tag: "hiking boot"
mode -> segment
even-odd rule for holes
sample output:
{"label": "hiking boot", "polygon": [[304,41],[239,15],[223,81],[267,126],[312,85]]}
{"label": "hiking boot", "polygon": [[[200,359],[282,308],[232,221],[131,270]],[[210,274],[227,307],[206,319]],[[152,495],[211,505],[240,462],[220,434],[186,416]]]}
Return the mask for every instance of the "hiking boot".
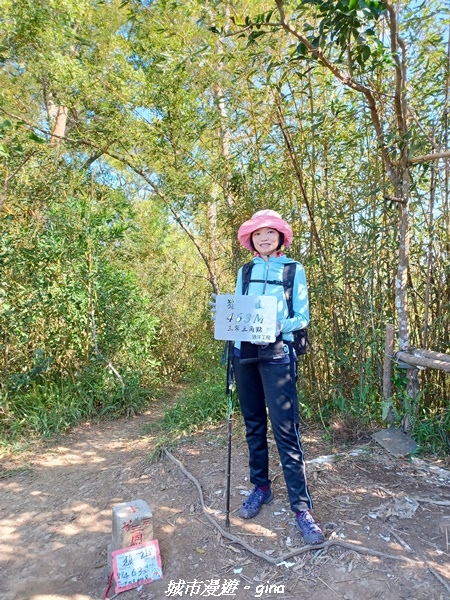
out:
{"label": "hiking boot", "polygon": [[320,544],[324,542],[324,536],[320,528],[314,520],[312,516],[308,510],[304,510],[296,514],[296,526],[303,536],[304,540],[307,544]]}
{"label": "hiking boot", "polygon": [[256,516],[260,512],[262,505],[270,503],[273,499],[273,495],[270,486],[267,492],[262,491],[256,484],[253,490],[248,497],[242,504],[239,511],[239,517],[246,519],[250,519]]}

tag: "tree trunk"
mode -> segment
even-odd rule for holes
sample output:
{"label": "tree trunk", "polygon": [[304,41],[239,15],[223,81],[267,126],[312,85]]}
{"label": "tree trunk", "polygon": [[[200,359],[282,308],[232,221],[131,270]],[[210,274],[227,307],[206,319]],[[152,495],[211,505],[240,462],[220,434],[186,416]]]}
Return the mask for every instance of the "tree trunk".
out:
{"label": "tree trunk", "polygon": [[400,349],[404,350],[409,347],[408,318],[408,296],[407,289],[409,261],[409,214],[407,202],[399,204],[399,249],[398,264],[395,282],[395,300],[398,322],[398,340]]}
{"label": "tree trunk", "polygon": [[46,106],[50,125],[51,137],[49,145],[54,148],[59,146],[65,134],[68,111],[67,107],[59,105],[54,101],[54,97],[52,93],[45,94]]}

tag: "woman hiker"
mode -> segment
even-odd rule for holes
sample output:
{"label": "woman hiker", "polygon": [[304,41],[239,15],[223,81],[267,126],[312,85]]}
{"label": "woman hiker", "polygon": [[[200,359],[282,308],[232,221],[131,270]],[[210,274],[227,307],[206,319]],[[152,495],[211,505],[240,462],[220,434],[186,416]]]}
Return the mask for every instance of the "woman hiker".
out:
{"label": "woman hiker", "polygon": [[[243,247],[254,253],[249,281],[244,282],[248,289],[243,289],[243,267],[238,271],[235,294],[247,293],[256,296],[265,294],[276,295],[278,302],[276,341],[267,345],[238,342],[234,345],[233,367],[239,401],[245,424],[249,455],[250,481],[254,486],[253,490],[240,507],[239,517],[250,520],[259,513],[263,505],[271,502],[273,498],[269,476],[269,464],[267,434],[267,410],[269,415],[283,470],[291,507],[295,515],[296,525],[307,544],[319,544],[325,541],[323,533],[309,512],[313,504],[307,485],[304,458],[300,435],[296,386],[296,357],[292,347],[293,331],[307,327],[309,320],[309,299],[304,269],[301,264],[285,256],[281,250],[291,245],[293,234],[290,225],[274,210],[259,210],[238,229],[238,240]],[[292,300],[293,316],[290,318],[283,285],[284,265],[295,262],[295,274],[292,287]]]}

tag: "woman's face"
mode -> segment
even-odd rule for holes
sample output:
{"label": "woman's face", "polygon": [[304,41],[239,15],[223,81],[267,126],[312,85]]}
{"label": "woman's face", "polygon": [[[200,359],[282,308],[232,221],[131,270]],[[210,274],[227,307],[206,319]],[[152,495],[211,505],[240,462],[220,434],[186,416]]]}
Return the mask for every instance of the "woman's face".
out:
{"label": "woman's face", "polygon": [[252,242],[257,252],[266,260],[270,256],[276,256],[279,244],[280,235],[277,229],[266,227],[262,227],[262,228],[255,230],[252,235]]}

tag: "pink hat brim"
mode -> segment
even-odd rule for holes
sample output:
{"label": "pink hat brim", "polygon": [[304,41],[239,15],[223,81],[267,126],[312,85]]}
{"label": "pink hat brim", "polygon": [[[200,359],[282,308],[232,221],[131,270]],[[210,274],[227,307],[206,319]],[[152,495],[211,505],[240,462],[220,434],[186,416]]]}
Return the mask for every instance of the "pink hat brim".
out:
{"label": "pink hat brim", "polygon": [[251,244],[251,236],[254,231],[263,227],[269,227],[275,229],[284,235],[284,240],[283,244],[286,248],[291,244],[293,237],[293,232],[289,224],[280,217],[273,215],[259,215],[258,213],[248,220],[243,223],[239,229],[237,234],[238,240],[242,246],[251,251],[255,251]]}

